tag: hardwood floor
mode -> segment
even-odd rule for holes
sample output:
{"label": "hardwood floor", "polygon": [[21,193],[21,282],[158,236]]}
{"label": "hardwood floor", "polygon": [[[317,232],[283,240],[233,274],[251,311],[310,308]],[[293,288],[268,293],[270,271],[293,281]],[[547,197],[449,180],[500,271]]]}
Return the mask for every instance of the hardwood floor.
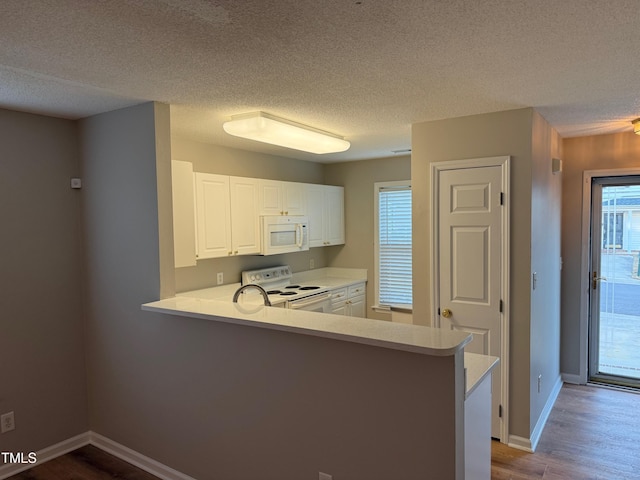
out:
{"label": "hardwood floor", "polygon": [[[497,442],[492,442],[492,480],[530,480],[534,479],[555,480],[631,480],[640,479],[640,394],[588,386],[564,385],[541,437],[536,453],[532,454],[508,447]],[[6,480],[104,480],[117,478],[131,480],[159,480],[155,477],[92,446],[87,446],[11,477]]]}
{"label": "hardwood floor", "polygon": [[531,454],[507,447],[497,442],[492,442],[492,479],[497,480],[509,479],[518,480],[543,479],[548,480],[607,480],[640,479],[640,394],[591,386],[581,386],[565,384],[551,413],[535,453]]}

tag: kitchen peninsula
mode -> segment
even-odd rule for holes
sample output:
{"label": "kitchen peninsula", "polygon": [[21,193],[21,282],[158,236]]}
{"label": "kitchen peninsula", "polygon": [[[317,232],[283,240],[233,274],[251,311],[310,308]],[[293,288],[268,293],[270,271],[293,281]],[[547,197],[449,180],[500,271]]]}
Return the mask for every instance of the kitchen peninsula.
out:
{"label": "kitchen peninsula", "polygon": [[[248,338],[244,345],[238,345],[238,357],[229,361],[244,362],[256,352],[262,352],[254,367],[273,380],[273,385],[258,384],[246,386],[269,405],[268,421],[278,432],[278,442],[299,450],[290,454],[310,458],[319,471],[328,472],[338,478],[396,478],[411,479],[440,478],[490,478],[490,373],[497,363],[496,358],[464,353],[464,347],[472,338],[465,333],[369,319],[264,306],[254,300],[232,303],[228,294],[234,287],[205,289],[200,296],[190,293],[142,305],[142,310],[227,325],[225,329],[242,329]],[[282,385],[274,364],[290,377],[293,369],[295,380]],[[402,448],[394,447],[396,436],[403,436]],[[216,298],[211,291],[228,292]],[[261,437],[265,432],[247,434]],[[272,404],[275,391],[277,406]],[[301,445],[297,436],[304,439]],[[242,438],[251,442],[257,439]]]}

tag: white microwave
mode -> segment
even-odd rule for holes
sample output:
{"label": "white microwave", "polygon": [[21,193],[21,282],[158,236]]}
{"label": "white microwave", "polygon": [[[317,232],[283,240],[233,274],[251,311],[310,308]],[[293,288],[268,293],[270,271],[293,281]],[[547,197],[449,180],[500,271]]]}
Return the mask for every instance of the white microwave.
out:
{"label": "white microwave", "polygon": [[308,225],[308,218],[304,216],[263,216],[261,219],[261,255],[270,255],[309,250]]}

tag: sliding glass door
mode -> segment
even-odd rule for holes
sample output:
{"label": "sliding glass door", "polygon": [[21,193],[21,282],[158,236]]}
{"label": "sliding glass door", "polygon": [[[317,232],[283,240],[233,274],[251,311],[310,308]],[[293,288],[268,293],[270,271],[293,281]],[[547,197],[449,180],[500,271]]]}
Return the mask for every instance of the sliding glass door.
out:
{"label": "sliding glass door", "polygon": [[594,178],[592,188],[590,314],[589,376],[591,381],[640,388],[640,268],[639,263],[640,241],[640,176]]}

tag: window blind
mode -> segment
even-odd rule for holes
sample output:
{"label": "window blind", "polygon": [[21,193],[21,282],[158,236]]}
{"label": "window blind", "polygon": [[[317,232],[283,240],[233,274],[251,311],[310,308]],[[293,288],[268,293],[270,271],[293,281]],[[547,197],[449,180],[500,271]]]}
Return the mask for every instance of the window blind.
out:
{"label": "window blind", "polygon": [[378,288],[380,305],[412,305],[412,221],[411,188],[408,186],[381,187],[378,193],[378,223],[379,227],[378,246]]}

